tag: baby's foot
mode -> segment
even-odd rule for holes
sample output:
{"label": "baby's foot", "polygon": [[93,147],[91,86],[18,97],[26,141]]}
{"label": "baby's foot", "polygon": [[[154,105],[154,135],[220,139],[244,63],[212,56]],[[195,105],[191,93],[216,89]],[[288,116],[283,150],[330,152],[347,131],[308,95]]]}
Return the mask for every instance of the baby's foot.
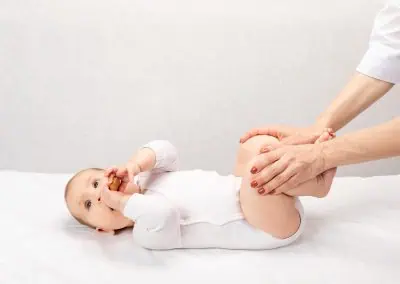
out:
{"label": "baby's foot", "polygon": [[315,143],[320,143],[328,141],[334,138],[335,138],[335,133],[330,129],[325,129],[319,138],[317,139]]}

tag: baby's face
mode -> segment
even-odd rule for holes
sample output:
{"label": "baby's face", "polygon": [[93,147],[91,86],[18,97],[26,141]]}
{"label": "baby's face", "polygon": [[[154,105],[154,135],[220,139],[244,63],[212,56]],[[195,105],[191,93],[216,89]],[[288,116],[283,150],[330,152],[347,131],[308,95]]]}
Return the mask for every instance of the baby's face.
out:
{"label": "baby's face", "polygon": [[100,195],[101,190],[107,185],[107,179],[104,175],[104,170],[91,170],[91,169],[83,172],[76,177],[71,183],[67,198],[67,203],[70,210],[74,215],[89,224],[98,229],[109,232],[127,227],[132,225],[132,221],[122,215],[121,213],[110,208],[108,206],[101,202]]}

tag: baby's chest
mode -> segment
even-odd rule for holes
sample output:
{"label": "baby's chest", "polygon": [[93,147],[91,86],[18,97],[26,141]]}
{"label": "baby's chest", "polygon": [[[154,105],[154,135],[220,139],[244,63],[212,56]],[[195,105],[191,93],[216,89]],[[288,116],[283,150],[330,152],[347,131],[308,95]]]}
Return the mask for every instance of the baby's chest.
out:
{"label": "baby's chest", "polygon": [[226,222],[241,215],[238,191],[234,189],[230,183],[218,182],[217,180],[204,178],[202,179],[191,178],[183,175],[157,175],[148,180],[146,189],[148,194],[161,194],[174,204],[180,210],[182,224],[187,224],[199,222],[208,222],[216,224],[221,224]]}

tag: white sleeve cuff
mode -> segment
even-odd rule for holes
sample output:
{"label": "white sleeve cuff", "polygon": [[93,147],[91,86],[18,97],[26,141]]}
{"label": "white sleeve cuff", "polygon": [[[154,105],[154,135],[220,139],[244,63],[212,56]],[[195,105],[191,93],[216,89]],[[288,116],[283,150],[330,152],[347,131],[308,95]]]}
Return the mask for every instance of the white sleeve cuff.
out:
{"label": "white sleeve cuff", "polygon": [[357,71],[371,77],[395,84],[400,83],[400,0],[389,1],[377,15],[375,19],[369,42],[369,48],[357,68]]}
{"label": "white sleeve cuff", "polygon": [[386,47],[379,44],[375,44],[375,46],[370,48],[366,53],[357,68],[357,71],[368,76],[381,80],[395,84],[400,83],[400,49],[398,54],[394,53],[390,47]]}

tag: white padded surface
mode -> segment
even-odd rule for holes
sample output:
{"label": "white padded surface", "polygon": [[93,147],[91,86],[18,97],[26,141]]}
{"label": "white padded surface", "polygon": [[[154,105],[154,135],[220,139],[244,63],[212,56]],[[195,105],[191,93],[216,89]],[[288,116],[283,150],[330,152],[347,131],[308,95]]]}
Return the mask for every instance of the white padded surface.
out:
{"label": "white padded surface", "polygon": [[400,176],[361,178],[336,178],[332,192],[326,199],[303,199],[308,223],[303,237],[294,245],[278,250],[266,251],[182,250],[162,252],[147,251],[136,246],[131,240],[129,230],[117,236],[100,235],[76,224],[68,215],[63,200],[63,187],[70,175],[26,173],[0,170],[0,182],[2,186],[0,192],[0,283],[14,284],[19,283],[122,283],[165,283],[200,283],[206,280],[212,283],[270,283],[400,283],[400,249]]}

